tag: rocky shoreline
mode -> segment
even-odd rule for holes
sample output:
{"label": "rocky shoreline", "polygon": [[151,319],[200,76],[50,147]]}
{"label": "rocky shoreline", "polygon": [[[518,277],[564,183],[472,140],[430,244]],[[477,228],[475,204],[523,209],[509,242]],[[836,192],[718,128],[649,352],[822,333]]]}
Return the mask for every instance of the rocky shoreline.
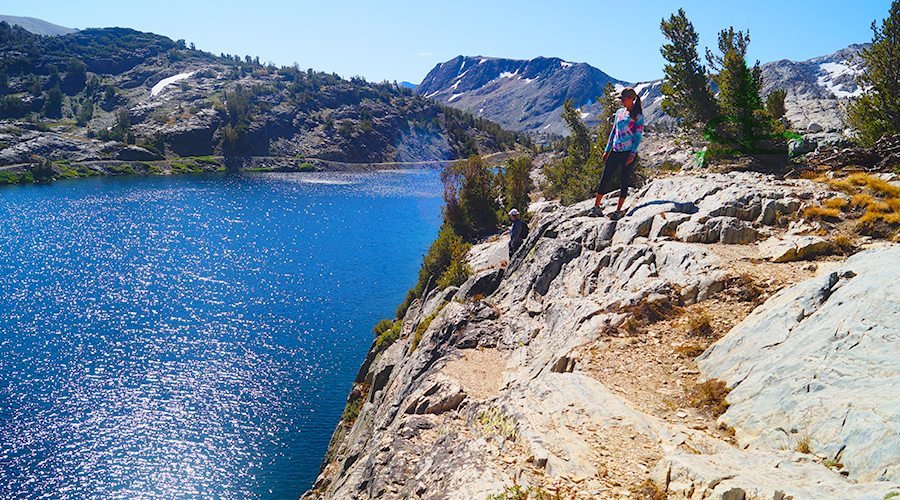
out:
{"label": "rocky shoreline", "polygon": [[[877,269],[896,268],[900,247],[863,250],[847,261],[823,227],[798,217],[805,208],[842,195],[820,183],[745,173],[696,173],[653,179],[630,197],[625,218],[589,217],[590,201],[563,208],[554,202],[536,202],[529,238],[510,259],[502,236],[475,246],[468,257],[477,273],[460,287],[430,290],[406,311],[398,339],[387,347],[374,343],[358,374],[347,405],[359,410],[338,424],[316,485],[303,498],[486,498],[519,487],[574,498],[679,498],[812,499],[881,498],[900,489],[900,475],[890,464],[900,460],[890,430],[900,414],[894,404],[891,338],[898,336],[896,270],[880,274]],[[691,402],[697,388],[718,378],[730,388],[729,407],[721,416]],[[872,403],[848,409],[856,387],[865,387]],[[839,318],[849,310],[866,311],[852,324]],[[706,315],[707,334],[697,334],[694,319]],[[789,242],[794,253],[778,251],[773,241]],[[604,201],[609,213],[614,199]]]}

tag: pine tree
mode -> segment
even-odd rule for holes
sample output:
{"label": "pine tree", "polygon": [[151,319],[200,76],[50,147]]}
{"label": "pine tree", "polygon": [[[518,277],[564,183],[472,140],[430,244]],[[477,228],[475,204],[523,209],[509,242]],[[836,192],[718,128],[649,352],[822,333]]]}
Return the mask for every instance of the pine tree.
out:
{"label": "pine tree", "polygon": [[564,111],[562,116],[568,125],[572,135],[572,141],[568,153],[573,162],[578,165],[583,165],[590,155],[591,147],[590,133],[585,124],[581,121],[580,110],[575,108],[573,100],[568,97],[564,102]]}
{"label": "pine tree", "polygon": [[[719,93],[718,100],[719,113],[721,116],[736,117],[741,115],[748,105],[758,107],[760,102],[759,96],[762,80],[758,61],[751,75],[746,74],[749,70],[746,61],[746,53],[750,40],[749,31],[745,34],[731,27],[727,30],[723,30],[719,33],[718,44],[721,55],[716,55],[707,48],[707,59],[711,67],[719,72],[713,78],[718,86]],[[748,76],[760,78],[754,78],[749,81]]]}
{"label": "pine tree", "polygon": [[530,199],[529,194],[534,184],[530,174],[533,164],[530,157],[519,157],[508,161],[506,167],[499,170],[497,177],[497,183],[503,202],[501,209],[503,217],[513,208],[517,208],[525,217]]}
{"label": "pine tree", "polygon": [[441,179],[444,189],[444,222],[452,226],[455,232],[466,239],[495,230],[498,222],[496,194],[493,185],[493,174],[480,156],[474,155],[465,160],[459,160],[444,169],[441,174]]}
{"label": "pine tree", "polygon": [[565,110],[562,115],[571,131],[570,144],[567,157],[555,160],[552,164],[544,168],[546,182],[543,187],[546,195],[559,196],[563,204],[571,204],[593,196],[595,188],[599,182],[602,174],[602,158],[612,125],[613,116],[618,107],[618,101],[615,97],[615,88],[609,83],[604,87],[604,97],[597,97],[602,109],[595,142],[591,143],[591,132],[582,121],[580,113],[568,99],[565,104]]}
{"label": "pine tree", "polygon": [[870,146],[885,134],[900,133],[900,0],[894,0],[891,5],[888,18],[883,20],[880,29],[873,20],[872,27],[874,33],[872,45],[858,53],[866,68],[857,78],[858,84],[867,91],[848,106],[848,121],[856,130],[856,138],[863,146]]}
{"label": "pine tree", "polygon": [[[711,67],[719,72],[713,77],[719,88],[718,105],[719,117],[708,123],[703,133],[711,143],[708,150],[715,156],[719,154],[729,156],[736,154],[750,156],[755,164],[768,168],[779,168],[788,161],[786,139],[795,135],[786,131],[783,126],[773,121],[772,114],[783,113],[783,91],[776,91],[769,109],[764,105],[760,95],[763,84],[762,72],[758,60],[752,68],[747,65],[746,54],[751,36],[731,28],[719,32],[718,44],[721,55],[715,55],[707,48],[707,58]],[[779,97],[782,110],[778,111]]]}
{"label": "pine tree", "polygon": [[661,106],[664,112],[676,118],[682,118],[689,123],[707,121],[715,117],[715,102],[708,84],[707,69],[701,64],[697,50],[698,36],[683,9],[679,9],[677,15],[673,14],[668,21],[663,19],[660,26],[662,33],[672,42],[664,45],[660,50],[663,56],[669,63],[664,66],[665,79],[661,89],[664,96]]}
{"label": "pine tree", "polygon": [[597,131],[597,139],[594,146],[601,148],[598,156],[602,156],[607,141],[612,129],[616,111],[621,106],[616,96],[615,86],[609,81],[604,87],[604,96],[597,98],[602,110]]}

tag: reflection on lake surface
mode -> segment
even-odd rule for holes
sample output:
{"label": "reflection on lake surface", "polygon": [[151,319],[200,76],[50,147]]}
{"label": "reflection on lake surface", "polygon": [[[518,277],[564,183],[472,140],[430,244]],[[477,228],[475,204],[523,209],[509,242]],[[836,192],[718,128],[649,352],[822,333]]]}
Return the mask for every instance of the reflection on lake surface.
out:
{"label": "reflection on lake surface", "polygon": [[372,340],[371,325],[392,313],[414,281],[424,252],[437,231],[441,201],[437,171],[351,174],[264,174],[240,176],[213,175],[89,179],[0,190],[0,498],[148,498],[295,499],[312,484],[354,376]]}

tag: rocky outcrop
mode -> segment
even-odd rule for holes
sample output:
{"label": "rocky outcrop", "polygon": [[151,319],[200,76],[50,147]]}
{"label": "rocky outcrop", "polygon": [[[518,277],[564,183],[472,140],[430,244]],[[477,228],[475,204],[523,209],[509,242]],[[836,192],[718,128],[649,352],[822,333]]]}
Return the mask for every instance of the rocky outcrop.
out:
{"label": "rocky outcrop", "polygon": [[[776,295],[704,356],[703,371],[735,386],[723,422],[734,427],[739,444],[758,451],[741,450],[703,430],[654,417],[630,405],[586,372],[580,354],[582,346],[609,347],[642,310],[659,310],[705,301],[729,286],[731,275],[705,243],[683,241],[678,234],[749,242],[778,229],[783,217],[828,194],[809,181],[778,181],[755,174],[680,176],[652,181],[631,197],[625,217],[618,221],[589,216],[591,201],[567,207],[535,204],[529,237],[503,267],[504,237],[478,244],[469,256],[478,271],[464,286],[432,291],[412,304],[403,319],[400,338],[384,350],[372,350],[357,378],[353,398],[364,400],[357,418],[339,425],[311,498],[484,498],[515,485],[534,485],[530,470],[577,487],[582,497],[613,498],[625,491],[618,485],[650,478],[672,498],[873,498],[898,488],[897,484],[853,485],[815,456],[782,451],[777,437],[807,430],[815,451],[842,462],[853,479],[889,479],[898,456],[890,433],[895,396],[877,375],[892,375],[887,355],[875,358],[893,331],[882,325],[898,323],[888,280],[900,281],[892,273],[875,282],[863,276],[898,256],[895,250],[857,255],[842,270]],[[861,372],[873,376],[861,389],[867,397],[850,405],[848,394],[825,404],[818,395],[839,394]],[[828,308],[860,319],[835,330],[823,324],[841,324],[840,320],[815,320]],[[887,302],[894,312],[876,313],[875,301]],[[644,475],[628,476],[616,464],[627,464]],[[877,453],[859,443],[884,441]],[[611,448],[631,450],[625,455],[609,456]],[[490,391],[480,387],[493,377],[497,386]],[[476,354],[489,360],[482,365],[470,364]],[[838,356],[851,351],[854,364]],[[886,408],[883,421],[873,410]]]}
{"label": "rocky outcrop", "polygon": [[654,481],[663,487],[670,499],[693,499],[697,498],[723,500],[741,499],[748,500],[813,500],[881,499],[898,490],[897,483],[879,482],[860,484],[851,483],[821,464],[813,463],[809,455],[785,450],[762,450],[752,453],[730,450],[725,453],[666,456],[656,467],[653,474]]}
{"label": "rocky outcrop", "polygon": [[736,429],[739,445],[751,448],[779,448],[799,439],[806,440],[811,451],[843,464],[852,480],[860,482],[882,480],[900,481],[900,426],[900,407],[897,403],[900,384],[894,354],[900,354],[896,341],[900,333],[900,248],[891,247],[855,254],[838,270],[786,289],[775,295],[699,358],[698,363],[704,375],[724,380],[733,389],[727,398],[731,405],[721,420]]}

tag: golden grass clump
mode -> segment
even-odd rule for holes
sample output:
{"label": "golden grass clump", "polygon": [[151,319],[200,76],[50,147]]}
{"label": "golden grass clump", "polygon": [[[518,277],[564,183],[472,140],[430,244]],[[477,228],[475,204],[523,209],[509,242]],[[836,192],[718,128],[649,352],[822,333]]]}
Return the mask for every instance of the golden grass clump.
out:
{"label": "golden grass clump", "polygon": [[870,195],[865,193],[859,193],[852,196],[850,203],[852,208],[865,208],[870,204],[874,202],[874,198]]}
{"label": "golden grass clump", "polygon": [[889,197],[900,197],[900,188],[871,175],[863,173],[856,173],[847,177],[845,182],[854,186],[865,187],[870,191],[877,194]]}
{"label": "golden grass clump", "polygon": [[804,209],[804,217],[811,219],[820,219],[824,220],[840,218],[841,212],[839,209],[820,206],[811,206]]}
{"label": "golden grass clump", "polygon": [[822,205],[828,208],[835,209],[842,211],[846,211],[849,207],[848,201],[844,199],[839,197],[835,197],[827,200]]}
{"label": "golden grass clump", "polygon": [[857,192],[858,188],[852,183],[845,179],[833,179],[828,181],[828,185],[833,189],[837,191],[843,192],[847,194],[853,194]]}
{"label": "golden grass clump", "polygon": [[875,178],[871,178],[867,185],[868,189],[875,193],[877,193],[887,197],[896,198],[900,197],[900,188],[882,180]]}
{"label": "golden grass clump", "polygon": [[867,185],[869,180],[872,178],[870,175],[863,173],[854,173],[846,177],[846,181],[854,185],[859,186],[863,186]]}
{"label": "golden grass clump", "polygon": [[891,211],[890,206],[886,203],[878,201],[874,201],[867,206],[867,213],[877,213],[882,214]]}

